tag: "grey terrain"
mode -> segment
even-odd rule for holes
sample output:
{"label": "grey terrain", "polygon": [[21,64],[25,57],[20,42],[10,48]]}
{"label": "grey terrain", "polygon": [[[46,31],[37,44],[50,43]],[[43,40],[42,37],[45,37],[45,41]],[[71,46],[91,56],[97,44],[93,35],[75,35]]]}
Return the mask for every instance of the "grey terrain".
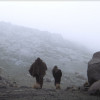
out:
{"label": "grey terrain", "polygon": [[[77,88],[83,85],[87,80],[87,66],[88,62],[91,58],[92,54],[88,51],[88,49],[83,46],[81,46],[64,39],[61,35],[57,34],[50,33],[46,31],[42,31],[35,29],[28,28],[21,26],[14,25],[10,23],[0,22],[0,76],[1,76],[8,80],[12,84],[16,84],[17,88],[6,88],[0,89],[1,94],[0,95],[1,100],[27,100],[32,100],[32,98],[35,100],[40,100],[38,99],[45,100],[50,100],[48,99],[57,100],[62,100],[74,98],[74,100],[78,100],[76,99],[78,98],[83,100],[85,98],[84,95],[87,95],[82,92],[78,91],[80,90],[74,92],[70,91],[66,91],[67,86],[68,87],[77,87]],[[39,57],[47,64],[48,69],[44,78],[43,90],[36,90],[32,88],[33,84],[35,83],[35,79],[34,78],[30,76],[28,71],[31,65],[35,60],[38,56]],[[61,90],[55,90],[54,81],[52,74],[52,69],[54,65],[56,65],[62,70],[63,76],[62,74],[61,85]],[[88,97],[88,94],[86,98],[92,99],[92,97]],[[80,95],[83,97],[78,97],[78,95]],[[18,98],[13,98],[17,96]],[[25,88],[20,88],[23,87]]]}

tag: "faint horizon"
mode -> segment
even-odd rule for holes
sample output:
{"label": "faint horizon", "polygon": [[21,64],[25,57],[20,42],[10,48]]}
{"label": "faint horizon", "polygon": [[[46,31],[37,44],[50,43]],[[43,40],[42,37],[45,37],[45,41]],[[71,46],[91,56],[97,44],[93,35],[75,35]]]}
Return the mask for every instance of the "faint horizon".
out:
{"label": "faint horizon", "polygon": [[100,46],[99,48],[100,41],[99,36],[100,38],[100,27],[99,29],[100,23],[100,2],[98,1],[91,1],[93,2],[85,1],[77,1],[57,2],[47,1],[49,2],[41,1],[35,2],[37,1],[29,1],[24,2],[20,1],[8,1],[2,2],[0,0],[0,21],[9,22],[13,24],[27,27],[32,28],[38,29],[42,31],[47,31],[51,33],[61,34],[64,38],[71,41],[80,44],[78,45],[83,45],[87,47],[90,51],[97,52],[95,51],[100,51]]}

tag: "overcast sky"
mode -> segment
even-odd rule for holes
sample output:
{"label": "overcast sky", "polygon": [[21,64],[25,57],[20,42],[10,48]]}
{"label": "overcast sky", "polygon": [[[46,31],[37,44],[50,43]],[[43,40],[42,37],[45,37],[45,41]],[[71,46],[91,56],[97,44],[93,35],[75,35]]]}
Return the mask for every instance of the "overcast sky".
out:
{"label": "overcast sky", "polygon": [[100,51],[100,1],[73,1],[61,2],[56,1],[50,2],[51,1],[45,2],[46,1],[39,2],[33,1],[13,1],[15,2],[11,1],[6,2],[0,1],[0,21],[10,22],[14,24],[26,26],[42,30],[47,31],[54,33],[58,33],[63,35],[63,37],[68,39],[70,40],[86,46],[87,47],[91,50],[98,51]]}

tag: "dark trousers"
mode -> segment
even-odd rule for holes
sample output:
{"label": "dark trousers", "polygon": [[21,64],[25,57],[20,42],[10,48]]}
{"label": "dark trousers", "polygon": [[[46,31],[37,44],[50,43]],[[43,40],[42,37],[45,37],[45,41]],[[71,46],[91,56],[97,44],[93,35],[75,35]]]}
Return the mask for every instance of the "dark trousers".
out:
{"label": "dark trousers", "polygon": [[60,84],[61,78],[62,77],[57,78],[59,77],[55,77],[55,87],[56,85],[56,84]]}
{"label": "dark trousers", "polygon": [[36,82],[39,83],[41,88],[42,88],[43,84],[43,77],[42,77],[38,75],[34,76],[36,77]]}

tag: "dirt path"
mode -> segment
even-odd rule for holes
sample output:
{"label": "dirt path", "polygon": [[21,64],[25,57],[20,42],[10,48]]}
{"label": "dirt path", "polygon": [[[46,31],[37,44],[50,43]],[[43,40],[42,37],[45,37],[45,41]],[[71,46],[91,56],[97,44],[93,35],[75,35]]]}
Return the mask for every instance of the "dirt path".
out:
{"label": "dirt path", "polygon": [[27,88],[23,87],[25,88],[11,88],[5,89],[7,88],[3,88],[1,89],[0,87],[0,100],[100,100],[100,97],[96,96],[91,96],[87,94],[87,92],[76,91],[72,91],[68,90],[69,91],[65,90],[61,90],[49,89],[43,89],[45,88],[41,89],[38,89],[38,90],[26,87]]}

